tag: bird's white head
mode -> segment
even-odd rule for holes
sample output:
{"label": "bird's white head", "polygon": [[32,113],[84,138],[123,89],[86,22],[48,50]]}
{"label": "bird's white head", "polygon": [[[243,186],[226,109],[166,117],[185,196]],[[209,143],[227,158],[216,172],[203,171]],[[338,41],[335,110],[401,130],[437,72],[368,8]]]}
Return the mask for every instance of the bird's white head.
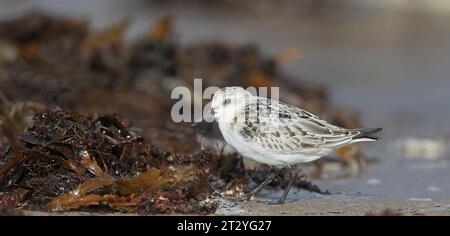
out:
{"label": "bird's white head", "polygon": [[212,99],[211,106],[214,117],[217,121],[222,121],[231,122],[239,111],[248,103],[250,98],[252,97],[251,93],[241,87],[226,87],[217,91],[214,95]]}

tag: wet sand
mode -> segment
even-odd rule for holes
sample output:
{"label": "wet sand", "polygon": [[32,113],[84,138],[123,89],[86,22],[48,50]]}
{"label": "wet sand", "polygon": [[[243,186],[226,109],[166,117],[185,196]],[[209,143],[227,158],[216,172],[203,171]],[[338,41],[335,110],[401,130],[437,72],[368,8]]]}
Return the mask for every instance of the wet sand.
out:
{"label": "wet sand", "polygon": [[[388,198],[372,197],[330,197],[326,198],[320,198],[303,200],[292,202],[288,202],[283,205],[270,205],[260,202],[250,202],[241,204],[237,207],[225,210],[219,210],[215,215],[235,215],[258,216],[271,216],[275,215],[282,216],[353,216],[380,215],[430,216],[439,215],[450,216],[450,198],[421,199]],[[23,211],[23,215],[38,216],[55,216],[59,215],[70,216],[86,216],[93,215],[116,216],[131,216],[136,214],[116,213],[110,213],[106,214],[102,213],[73,212],[55,213],[51,212]]]}
{"label": "wet sand", "polygon": [[346,198],[338,197],[332,197],[325,199],[310,199],[303,201],[289,202],[284,205],[268,205],[264,203],[247,203],[242,205],[240,215],[287,215],[310,216],[319,216],[324,215],[335,216],[344,215],[342,216],[361,215],[381,215],[387,211],[392,214],[411,215],[450,215],[450,198],[428,199],[414,199],[412,200],[401,198],[369,197],[350,197]]}

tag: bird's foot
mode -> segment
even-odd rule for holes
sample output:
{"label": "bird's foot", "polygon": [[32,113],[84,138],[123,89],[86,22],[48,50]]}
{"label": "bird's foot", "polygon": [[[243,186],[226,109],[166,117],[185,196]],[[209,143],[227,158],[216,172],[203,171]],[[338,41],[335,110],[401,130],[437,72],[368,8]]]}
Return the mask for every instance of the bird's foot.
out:
{"label": "bird's foot", "polygon": [[284,201],[283,201],[279,199],[280,200],[270,201],[265,202],[269,205],[282,205],[286,202]]}

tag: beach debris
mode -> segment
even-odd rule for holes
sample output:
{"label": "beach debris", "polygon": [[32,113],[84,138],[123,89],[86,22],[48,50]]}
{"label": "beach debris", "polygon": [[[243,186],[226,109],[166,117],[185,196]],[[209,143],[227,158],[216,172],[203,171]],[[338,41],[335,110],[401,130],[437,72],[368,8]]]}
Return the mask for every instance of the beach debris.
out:
{"label": "beach debris", "polygon": [[[215,206],[200,206],[199,202],[209,196],[211,190],[204,176],[204,170],[208,170],[199,157],[185,157],[169,161],[169,153],[162,153],[143,139],[130,133],[120,119],[114,116],[92,117],[69,113],[58,109],[41,111],[34,114],[30,126],[19,137],[16,145],[8,153],[0,166],[1,190],[11,190],[6,194],[0,196],[0,206],[9,207],[27,203],[23,208],[58,211],[87,208],[91,206],[101,206],[114,209],[125,209],[130,212],[137,211],[144,214],[153,213],[170,213],[174,212],[187,213],[207,213],[214,210]],[[19,198],[19,194],[27,196]],[[188,158],[196,159],[191,162]]]}
{"label": "beach debris", "polygon": [[381,180],[377,178],[371,178],[367,180],[367,184],[371,186],[377,186],[381,184]]}
{"label": "beach debris", "polygon": [[431,186],[427,187],[427,190],[431,192],[441,192],[442,190],[442,188],[435,186]]}
{"label": "beach debris", "polygon": [[402,157],[407,158],[414,159],[435,160],[445,158],[448,154],[448,149],[450,146],[450,141],[442,138],[421,138],[409,137],[397,141],[395,145],[398,152]]}
{"label": "beach debris", "polygon": [[[53,199],[50,204],[50,209],[54,211],[60,211],[77,209],[94,205],[104,204],[119,209],[125,209],[129,212],[133,211],[140,205],[144,203],[143,200],[151,197],[144,193],[152,193],[163,188],[177,189],[177,185],[186,185],[188,181],[193,189],[201,190],[203,186],[207,187],[201,172],[193,166],[185,166],[173,170],[167,170],[163,173],[156,168],[152,168],[145,172],[133,177],[123,178],[115,178],[109,175],[90,179],[87,180],[75,189],[71,191]],[[174,200],[170,192],[166,192],[165,200],[170,201]],[[109,192],[107,194],[90,194],[90,193],[100,190]],[[155,195],[159,197],[156,202],[164,200],[163,196]],[[155,199],[152,199],[154,204]]]}

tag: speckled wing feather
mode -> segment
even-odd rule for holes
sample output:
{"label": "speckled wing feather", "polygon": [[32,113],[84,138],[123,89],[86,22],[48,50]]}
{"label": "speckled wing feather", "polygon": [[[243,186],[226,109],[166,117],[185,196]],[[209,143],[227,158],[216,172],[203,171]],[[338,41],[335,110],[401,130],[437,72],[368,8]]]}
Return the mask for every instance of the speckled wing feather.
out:
{"label": "speckled wing feather", "polygon": [[259,146],[263,149],[273,152],[282,154],[305,153],[309,153],[314,152],[323,148],[331,148],[350,143],[352,138],[360,133],[359,131],[346,129],[330,124],[314,115],[306,111],[290,105],[270,99],[258,97],[253,97],[245,106],[245,108],[240,112],[239,116],[245,118],[238,127],[238,131],[247,141]]}

